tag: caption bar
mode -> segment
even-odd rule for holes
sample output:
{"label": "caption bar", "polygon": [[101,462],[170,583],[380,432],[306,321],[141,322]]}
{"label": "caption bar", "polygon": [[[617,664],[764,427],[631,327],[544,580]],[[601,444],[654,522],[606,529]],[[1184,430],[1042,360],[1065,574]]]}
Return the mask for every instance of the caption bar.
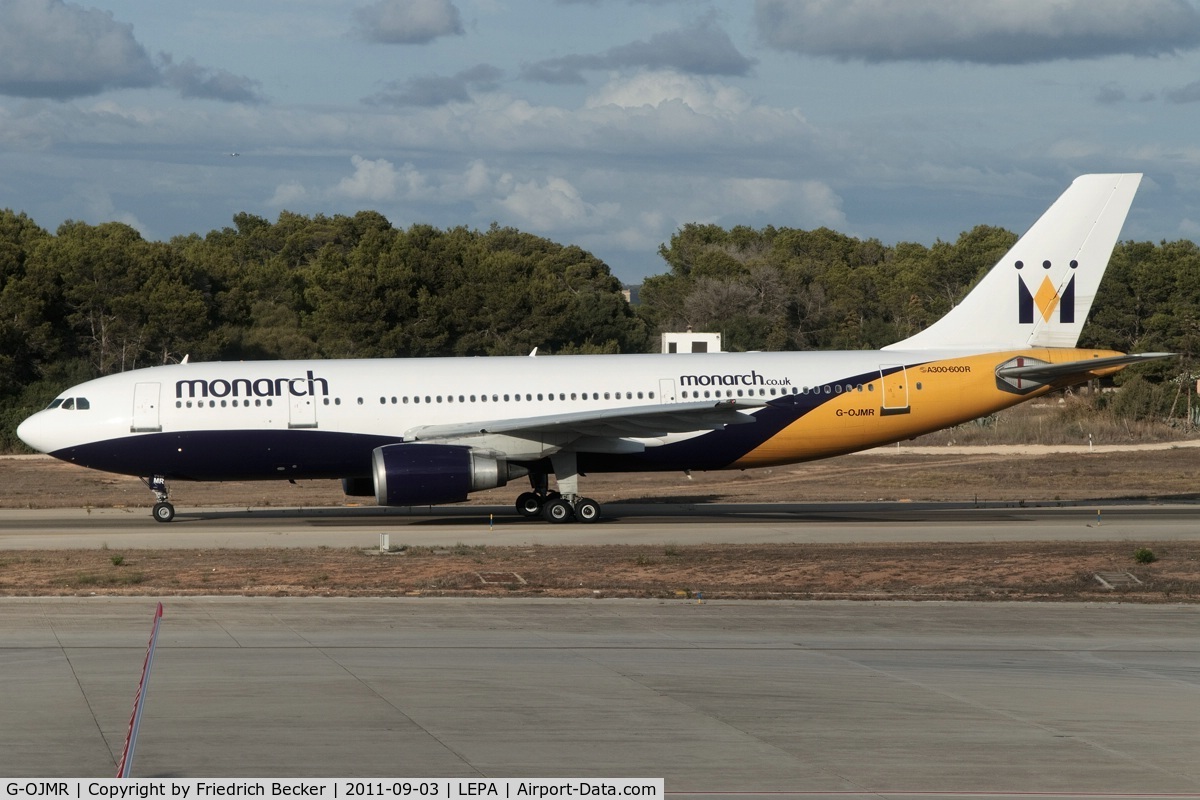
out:
{"label": "caption bar", "polygon": [[592,798],[607,797],[664,800],[664,779],[611,779],[589,778],[525,779],[383,779],[361,780],[339,779],[0,779],[4,798],[74,798],[78,800],[148,800],[152,798],[174,798],[178,800],[224,800],[228,798],[321,798],[325,800],[370,800],[374,798],[436,798],[440,800],[458,800],[462,798]]}

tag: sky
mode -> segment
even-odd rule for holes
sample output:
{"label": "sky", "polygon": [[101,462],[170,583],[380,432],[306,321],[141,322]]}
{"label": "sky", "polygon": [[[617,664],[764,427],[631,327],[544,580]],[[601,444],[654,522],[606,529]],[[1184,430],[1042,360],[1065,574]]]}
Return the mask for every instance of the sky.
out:
{"label": "sky", "polygon": [[51,232],[66,220],[125,222],[155,240],[225,228],[242,211],[275,220],[283,210],[308,215],[379,211],[397,227],[509,226],[591,251],[628,284],[667,270],[657,249],[687,223],[812,228],[826,226],[853,236],[932,244],[984,223],[1023,233],[1077,175],[1090,172],[1144,172],[1145,178],[1121,238],[1140,240],[1200,239],[1200,0],[483,0],[205,0],[188,4],[158,0],[0,0],[0,207],[23,212]]}

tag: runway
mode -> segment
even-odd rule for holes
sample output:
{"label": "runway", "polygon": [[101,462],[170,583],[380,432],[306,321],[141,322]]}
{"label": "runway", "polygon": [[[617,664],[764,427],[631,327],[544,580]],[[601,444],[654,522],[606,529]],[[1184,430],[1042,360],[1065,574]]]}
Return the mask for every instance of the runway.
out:
{"label": "runway", "polygon": [[1200,506],[1189,504],[1127,504],[1112,506],[1061,504],[1027,507],[1015,503],[986,506],[945,503],[833,503],[827,504],[612,504],[598,523],[558,525],[518,517],[510,507],[463,506],[413,510],[373,508],[247,509],[182,509],[173,524],[154,523],[146,509],[0,510],[0,549],[139,548],[376,547],[384,533],[392,545],[435,545],[638,544],[1053,541],[1180,541],[1200,539]]}
{"label": "runway", "polygon": [[[669,797],[981,797],[1200,797],[1200,606],[1093,604],[758,602],[388,598],[168,598],[134,775],[149,777],[664,777]],[[999,507],[897,504],[619,507],[601,524],[557,526],[520,519],[506,509],[459,507],[416,515],[376,509],[184,510],[170,526],[155,523],[144,510],[0,511],[0,548],[374,546],[384,532],[394,544],[478,544],[1072,540],[1190,540],[1199,536],[1194,505]],[[157,598],[0,598],[0,777],[108,777],[121,747]]]}
{"label": "runway", "polygon": [[[932,603],[705,603],[679,601],[167,598],[134,772],[141,777],[664,777],[670,797],[794,793],[822,797],[1062,793],[1068,796],[1200,795],[1200,639],[1200,608],[1179,606]],[[0,720],[0,776],[110,776],[123,741],[155,600],[109,598],[0,599]]]}

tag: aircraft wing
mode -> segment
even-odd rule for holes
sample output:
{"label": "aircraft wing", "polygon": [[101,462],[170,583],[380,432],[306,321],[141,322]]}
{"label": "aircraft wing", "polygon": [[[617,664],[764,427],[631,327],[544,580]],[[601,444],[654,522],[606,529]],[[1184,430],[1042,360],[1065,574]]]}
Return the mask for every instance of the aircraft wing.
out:
{"label": "aircraft wing", "polygon": [[753,423],[754,417],[740,412],[748,409],[763,407],[766,403],[745,399],[636,406],[457,424],[417,426],[405,432],[405,441],[454,438],[491,434],[525,435],[564,434],[570,437],[639,438],[653,438],[675,433],[722,429],[725,425]]}
{"label": "aircraft wing", "polygon": [[1173,353],[1142,353],[1058,363],[1050,363],[1029,359],[1022,359],[1020,364],[1009,362],[997,368],[996,375],[1002,378],[1019,379],[1045,383],[1061,377],[1076,376],[1090,372],[1098,372],[1139,362],[1171,357]]}

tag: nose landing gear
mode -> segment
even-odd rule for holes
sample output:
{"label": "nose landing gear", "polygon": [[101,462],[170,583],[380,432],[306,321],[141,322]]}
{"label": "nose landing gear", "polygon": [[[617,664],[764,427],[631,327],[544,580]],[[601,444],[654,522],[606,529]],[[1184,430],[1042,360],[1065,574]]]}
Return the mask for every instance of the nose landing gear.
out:
{"label": "nose landing gear", "polygon": [[168,523],[175,518],[175,507],[168,501],[169,493],[165,478],[161,476],[153,476],[148,478],[142,478],[143,483],[155,494],[157,501],[152,510],[152,515],[157,522]]}

